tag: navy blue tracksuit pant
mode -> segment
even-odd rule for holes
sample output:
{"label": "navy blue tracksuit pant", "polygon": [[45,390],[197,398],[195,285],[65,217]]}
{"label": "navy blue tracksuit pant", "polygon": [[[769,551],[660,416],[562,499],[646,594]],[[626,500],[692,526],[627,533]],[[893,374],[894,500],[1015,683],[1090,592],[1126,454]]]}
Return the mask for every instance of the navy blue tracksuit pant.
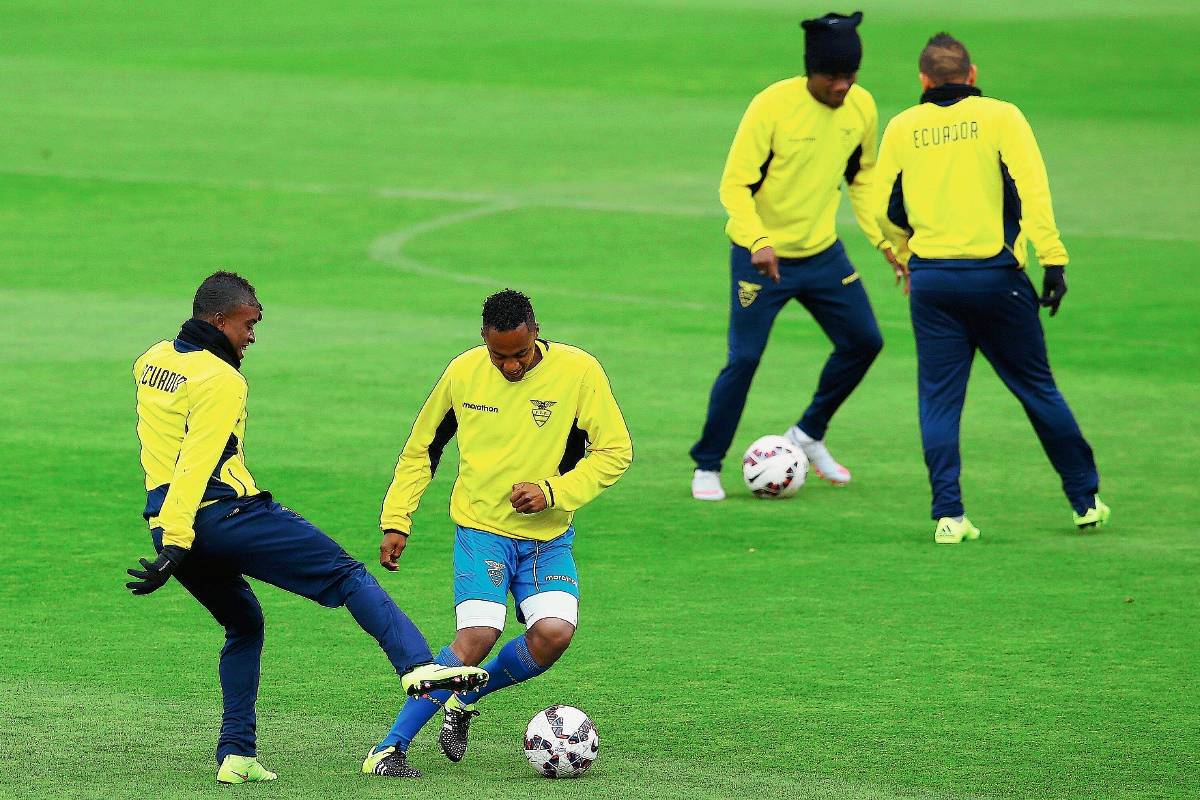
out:
{"label": "navy blue tracksuit pant", "polygon": [[[253,577],[332,608],[345,605],[359,625],[377,639],[398,674],[404,674],[413,666],[433,660],[425,638],[360,562],[351,558],[337,543],[295,512],[271,500],[269,492],[254,497],[220,501],[198,511],[194,527],[196,536],[191,550],[174,575],[226,630],[226,641],[220,655],[219,671],[224,708],[217,753],[218,763],[228,754],[256,756],[256,701],[259,687],[260,661],[264,638],[264,620],[259,602],[243,576]],[[156,549],[161,549],[161,528],[151,530]]]}
{"label": "navy blue tracksuit pant", "polygon": [[1091,448],[1084,439],[1072,413],[1058,389],[1050,369],[1036,291],[1024,271],[1013,267],[967,268],[922,268],[912,270],[910,306],[918,356],[919,413],[923,445],[933,493],[932,518],[955,517],[964,514],[960,485],[961,461],[959,447],[960,420],[975,349],[981,350],[1005,384],[1021,402],[1051,462],[1061,477],[1063,489],[1074,510],[1082,515],[1091,505],[1100,483]]}
{"label": "navy blue tracksuit pant", "polygon": [[792,299],[799,301],[812,315],[835,346],[823,369],[811,403],[797,424],[810,438],[823,439],[831,417],[859,384],[884,344],[865,289],[839,240],[825,250],[806,259],[779,258],[780,284],[762,276],[752,265],[750,250],[734,244],[731,255],[731,309],[728,339],[728,361],[713,385],[703,435],[690,452],[699,469],[718,471],[734,437],[756,371],[778,312]]}

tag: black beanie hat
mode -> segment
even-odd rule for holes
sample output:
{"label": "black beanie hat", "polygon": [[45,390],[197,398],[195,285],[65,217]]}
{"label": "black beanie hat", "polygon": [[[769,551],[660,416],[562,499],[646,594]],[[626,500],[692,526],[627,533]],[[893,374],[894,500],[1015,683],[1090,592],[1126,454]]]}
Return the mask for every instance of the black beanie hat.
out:
{"label": "black beanie hat", "polygon": [[805,32],[805,73],[839,74],[856,72],[859,68],[862,56],[862,44],[856,29],[864,17],[860,11],[847,16],[831,12],[822,17],[803,21],[801,25]]}

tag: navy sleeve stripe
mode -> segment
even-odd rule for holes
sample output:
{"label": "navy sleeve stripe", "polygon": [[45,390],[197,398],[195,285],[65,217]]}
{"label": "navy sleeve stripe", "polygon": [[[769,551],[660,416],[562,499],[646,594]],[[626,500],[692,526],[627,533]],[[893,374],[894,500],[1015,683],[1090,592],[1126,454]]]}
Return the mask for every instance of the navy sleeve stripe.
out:
{"label": "navy sleeve stripe", "polygon": [[457,420],[452,407],[446,414],[436,430],[435,435],[429,447],[428,452],[430,462],[431,476],[435,475],[441,460],[445,447],[457,431]]}

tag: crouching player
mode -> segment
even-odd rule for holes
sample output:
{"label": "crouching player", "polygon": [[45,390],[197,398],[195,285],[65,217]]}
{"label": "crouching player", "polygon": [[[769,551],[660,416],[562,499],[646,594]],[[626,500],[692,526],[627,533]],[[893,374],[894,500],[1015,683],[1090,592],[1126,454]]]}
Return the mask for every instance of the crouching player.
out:
{"label": "crouching player", "polygon": [[443,753],[455,763],[464,757],[475,702],[484,695],[542,674],[562,656],[573,638],[578,618],[578,577],[572,553],[572,514],[618,480],[632,462],[632,446],[627,428],[599,362],[581,349],[542,340],[531,303],[523,293],[507,290],[488,297],[483,306],[482,345],[452,360],[415,421],[384,502],[380,562],[394,572],[411,529],[411,516],[436,470],[447,442],[458,432],[460,457],[459,474],[451,497],[450,514],[457,527],[454,555],[457,638],[441,650],[434,662],[448,666],[477,665],[491,652],[505,625],[507,593],[511,592],[527,633],[508,642],[485,668],[490,677],[485,689],[453,696],[445,691],[407,701],[387,737],[366,757],[362,772],[394,777],[420,777],[422,773],[407,763],[405,750],[418,732],[444,704],[444,721],[439,741]]}
{"label": "crouching player", "polygon": [[253,287],[235,273],[217,272],[202,282],[194,298],[193,313],[176,338],[156,344],[136,361],[138,431],[148,496],[144,513],[158,557],[153,563],[141,558],[142,570],[127,570],[135,580],[126,584],[134,595],[147,595],[162,587],[172,576],[209,611],[226,632],[218,669],[225,708],[217,746],[218,782],[229,784],[274,780],[277,775],[261,766],[256,757],[256,707],[265,619],[246,575],[334,608],[345,605],[357,623],[378,641],[410,695],[437,689],[470,690],[487,681],[483,670],[434,665],[425,638],[363,565],[307,520],[272,500],[270,493],[258,489],[246,466],[243,449],[246,427],[247,381],[239,370],[247,347],[255,342],[255,327],[263,315]]}

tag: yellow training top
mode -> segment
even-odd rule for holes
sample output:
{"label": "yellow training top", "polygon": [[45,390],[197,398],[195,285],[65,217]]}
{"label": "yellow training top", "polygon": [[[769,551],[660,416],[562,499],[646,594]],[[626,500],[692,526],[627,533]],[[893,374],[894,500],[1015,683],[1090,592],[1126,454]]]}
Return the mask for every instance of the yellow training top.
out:
{"label": "yellow training top", "polygon": [[1013,104],[979,96],[976,88],[954,84],[928,92],[943,99],[909,108],[891,120],[883,136],[872,207],[885,234],[897,247],[898,256],[912,267],[1026,266],[1026,242],[1031,240],[1042,265],[1067,265],[1068,256],[1056,228],[1045,166],[1031,128],[1021,112]]}
{"label": "yellow training top", "polygon": [[221,499],[255,495],[260,493],[245,465],[243,449],[246,421],[247,382],[238,370],[209,351],[177,340],[157,343],[136,361],[133,369],[137,393],[138,435],[141,442],[141,462],[146,474],[147,503],[144,514],[151,526],[163,528],[163,544],[190,548],[195,536],[193,525],[197,510],[204,504]]}
{"label": "yellow training top", "polygon": [[876,223],[870,204],[872,179],[876,161],[878,117],[873,97],[859,85],[852,86],[843,105],[835,110],[819,102],[809,93],[805,76],[777,82],[754,98],[742,119],[729,152],[720,187],[720,198],[730,217],[725,231],[733,242],[754,252],[771,245],[780,257],[809,257],[826,249],[837,240],[836,219],[842,179],[846,181],[856,217],[867,239],[878,248],[889,246]]}
{"label": "yellow training top", "polygon": [[[418,416],[398,463],[392,483],[384,500],[381,529],[410,533],[412,516],[439,463],[445,445],[457,431],[461,461],[450,504],[451,519],[458,525],[517,539],[548,541],[567,531],[574,512],[617,481],[629,466],[633,455],[629,433],[600,364],[590,354],[571,346],[537,340],[543,360],[516,382],[509,382],[491,362],[486,346],[475,347],[451,361]],[[525,482],[540,484],[550,507],[536,514],[518,514],[509,503],[514,484]]]}

